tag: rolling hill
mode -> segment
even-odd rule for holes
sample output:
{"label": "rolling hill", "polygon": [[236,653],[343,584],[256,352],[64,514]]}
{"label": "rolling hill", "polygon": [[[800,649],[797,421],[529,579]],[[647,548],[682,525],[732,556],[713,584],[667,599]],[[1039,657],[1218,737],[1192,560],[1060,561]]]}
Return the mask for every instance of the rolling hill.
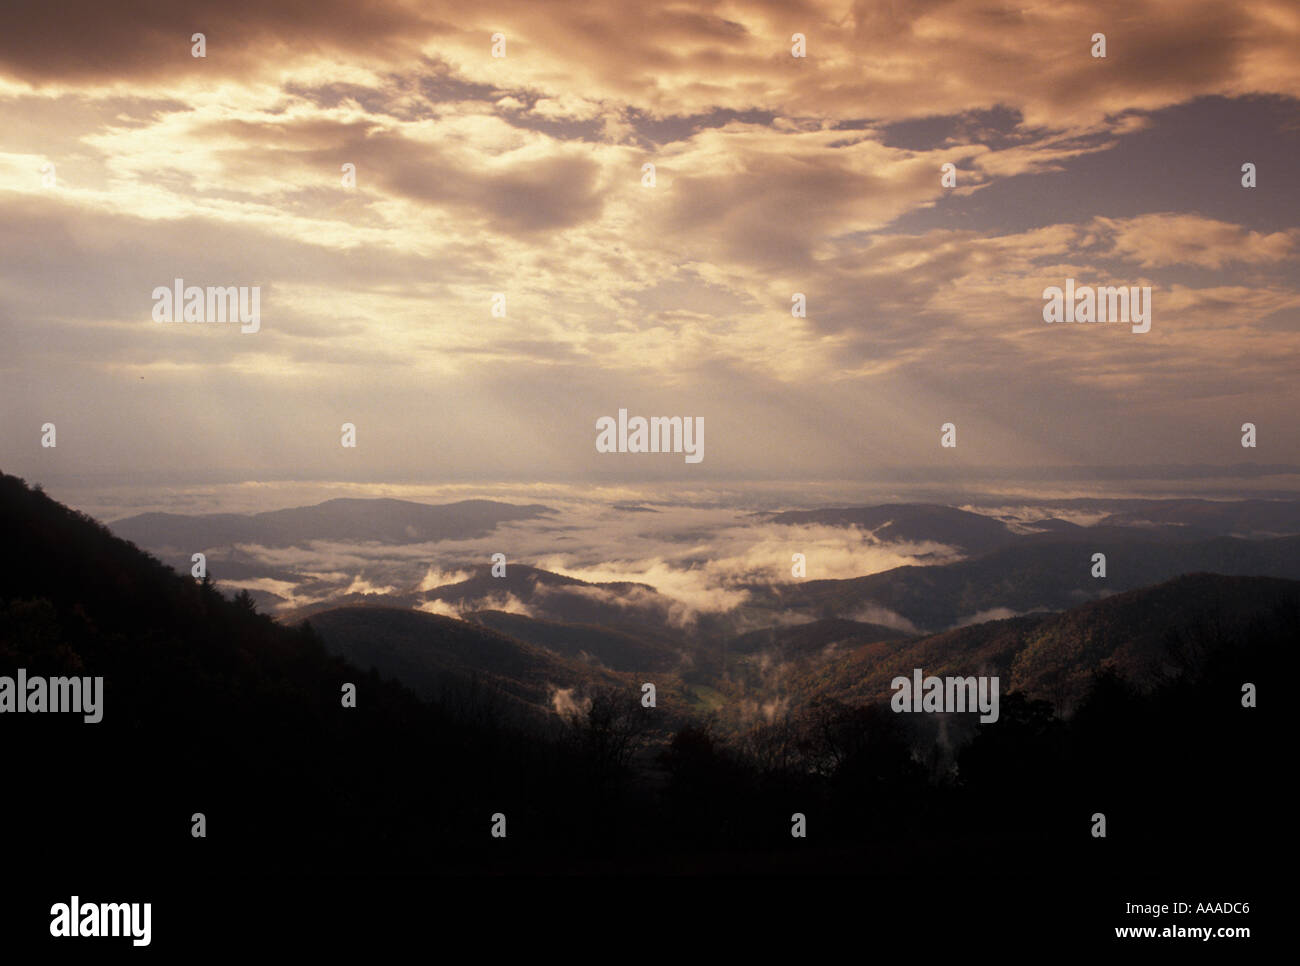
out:
{"label": "rolling hill", "polygon": [[595,687],[622,686],[634,691],[632,680],[603,668],[511,637],[485,626],[421,612],[379,607],[345,607],[317,613],[310,621],[329,651],[364,669],[375,668],[382,677],[395,679],[426,698],[439,698],[450,690],[461,690],[477,680],[538,711],[549,708],[556,688],[589,690]]}
{"label": "rolling hill", "polygon": [[768,515],[770,522],[786,525],[814,524],[871,530],[876,538],[884,542],[932,542],[954,547],[973,554],[985,553],[1008,543],[1016,536],[1005,523],[990,516],[942,505],[901,503],[870,506],[786,511]]}
{"label": "rolling hill", "polygon": [[925,637],[863,644],[809,668],[790,688],[807,699],[820,695],[857,703],[888,699],[891,679],[919,668],[936,675],[999,675],[1003,691],[1019,691],[1048,701],[1066,712],[1079,700],[1098,671],[1109,668],[1144,690],[1191,670],[1206,654],[1249,641],[1258,621],[1293,625],[1300,616],[1300,581],[1199,573],[1180,576],[1161,584],[1119,594],[1059,613],[1026,616],[977,624]]}
{"label": "rolling hill", "polygon": [[317,540],[403,544],[482,537],[504,522],[534,519],[553,511],[542,505],[515,505],[486,500],[469,500],[440,506],[399,500],[339,498],[315,505],[249,514],[184,515],[169,513],[147,513],[124,518],[111,523],[113,532],[147,549],[174,548],[188,553],[241,543],[253,543],[269,547],[300,545]]}
{"label": "rolling hill", "polygon": [[574,624],[536,619],[517,614],[486,610],[465,613],[463,619],[545,648],[560,655],[584,661],[592,659],[615,671],[642,672],[666,671],[675,668],[681,660],[681,654],[673,647],[655,643],[620,631],[596,625]]}
{"label": "rolling hill", "polygon": [[[1190,539],[1181,531],[1105,527],[1023,536],[1011,545],[977,558],[928,567],[906,566],[859,578],[749,586],[756,600],[775,610],[788,609],[815,618],[854,618],[874,607],[894,613],[922,631],[937,632],[982,615],[994,616],[1063,610],[1112,594],[1160,583],[1184,573],[1201,571],[1230,575],[1300,579],[1300,537],[1248,540],[1226,537]],[[1106,553],[1107,577],[1091,577],[1092,553]]]}

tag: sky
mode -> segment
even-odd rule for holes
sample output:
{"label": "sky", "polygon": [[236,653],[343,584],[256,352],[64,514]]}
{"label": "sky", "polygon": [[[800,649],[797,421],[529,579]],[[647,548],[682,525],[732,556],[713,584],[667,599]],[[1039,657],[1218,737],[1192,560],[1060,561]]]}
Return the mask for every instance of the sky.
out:
{"label": "sky", "polygon": [[[1232,465],[1298,471],[1300,397],[1300,8],[1292,0],[984,3],[905,2],[483,3],[180,1],[166,5],[16,3],[0,41],[0,469],[67,489],[127,484],[162,487],[280,480],[468,486],[554,481],[614,488],[640,481],[681,488],[716,482],[986,477],[1000,468]],[[1043,291],[1072,277],[1081,285],[1151,288],[1151,326],[1045,324]],[[631,415],[702,417],[705,456],[596,452],[596,421],[626,408]],[[154,322],[154,289],[185,285],[259,287],[260,326]],[[1257,425],[1257,447],[1241,447],[1242,423]],[[956,425],[956,447],[941,447],[942,424]],[[356,447],[340,445],[342,423],[356,426]],[[43,424],[56,424],[57,445],[42,446]],[[1244,163],[1256,165],[1256,187],[1242,187]],[[793,293],[806,296],[806,317],[791,314]],[[1093,34],[1105,33],[1106,57],[1095,57]]]}

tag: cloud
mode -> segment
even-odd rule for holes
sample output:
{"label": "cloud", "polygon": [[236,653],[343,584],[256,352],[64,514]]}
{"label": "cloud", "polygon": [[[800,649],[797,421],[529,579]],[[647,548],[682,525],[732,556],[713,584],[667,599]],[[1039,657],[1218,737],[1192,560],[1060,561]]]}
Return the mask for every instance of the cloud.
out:
{"label": "cloud", "polygon": [[578,696],[576,687],[562,688],[551,686],[550,703],[556,714],[566,719],[584,715],[591,709],[591,698]]}
{"label": "cloud", "polygon": [[[75,0],[54,11],[39,3],[18,3],[27,10],[13,10],[9,28],[0,35],[0,64],[8,75],[36,85],[97,83],[131,81],[149,85],[188,80],[195,84],[257,72],[270,76],[290,63],[329,52],[339,56],[379,58],[416,55],[415,36],[431,36],[445,28],[418,15],[411,6],[395,2],[368,3],[361,15],[349,0],[219,0],[183,0],[165,5],[114,9],[84,0]],[[206,33],[209,47],[207,59],[193,58],[191,37],[194,32]]]}
{"label": "cloud", "polygon": [[1097,218],[1096,223],[1113,234],[1113,250],[1118,256],[1135,262],[1144,268],[1184,264],[1216,269],[1233,262],[1260,264],[1276,263],[1293,256],[1300,230],[1265,233],[1247,230],[1239,226],[1195,215],[1160,213],[1125,219]]}
{"label": "cloud", "polygon": [[535,611],[513,594],[492,595],[471,601],[464,606],[463,610],[493,610],[528,617],[533,617],[537,616]]}
{"label": "cloud", "polygon": [[432,599],[418,603],[415,608],[419,611],[459,620],[463,619],[461,610],[449,603],[438,599]]}
{"label": "cloud", "polygon": [[952,625],[951,629],[959,628],[991,621],[1003,620],[1020,616],[1030,612],[1026,611],[1022,612],[1003,607],[998,607],[977,612],[961,619]]}
{"label": "cloud", "polygon": [[[537,558],[538,567],[594,583],[632,582],[651,585],[655,591],[614,592],[600,587],[568,589],[564,592],[585,594],[619,606],[668,606],[666,618],[676,626],[688,626],[702,614],[732,614],[751,600],[746,584],[784,583],[791,580],[791,555],[796,552],[805,553],[809,579],[839,579],[866,575],[904,565],[945,562],[961,558],[953,548],[935,543],[881,543],[868,532],[834,526],[736,525],[735,514],[694,513],[678,508],[661,508],[665,518],[654,526],[638,519],[648,530],[632,538],[587,534],[595,542],[580,555],[552,554]],[[658,552],[641,558],[629,558],[625,551],[638,545]],[[690,540],[679,540],[685,519],[701,521],[690,528]],[[709,515],[714,522],[707,535],[697,529]],[[894,614],[892,626],[907,622]]]}
{"label": "cloud", "polygon": [[[743,111],[759,102],[789,114],[889,117],[949,114],[1001,104],[1016,107],[1032,125],[1080,123],[1135,109],[1152,110],[1199,93],[1276,91],[1296,95],[1300,76],[1292,55],[1299,26],[1285,0],[1236,5],[1209,0],[1144,0],[1095,4],[1086,11],[1053,3],[966,5],[919,0],[889,4],[810,2],[775,5],[764,0],[742,0],[719,10],[703,4],[656,7],[620,0],[595,8],[574,0],[539,5],[513,0],[466,7],[448,0],[418,4],[404,0],[376,0],[360,9],[344,0],[184,1],[164,8],[112,9],[83,2],[57,8],[29,3],[0,40],[0,70],[14,79],[43,86],[122,82],[151,86],[213,85],[252,77],[266,84],[286,75],[340,78],[339,64],[366,64],[347,79],[383,78],[446,64],[463,83],[503,90],[542,90],[561,100],[576,93],[589,100],[633,105],[649,114],[695,114],[719,106]],[[1089,56],[1093,31],[1108,32],[1108,57],[1098,61]],[[206,31],[210,50],[203,61],[190,57],[190,35]],[[789,56],[793,32],[808,36],[808,58]],[[507,57],[490,57],[491,36],[499,30],[507,36]]]}
{"label": "cloud", "polygon": [[431,565],[424,576],[415,588],[419,593],[435,589],[442,586],[458,583],[469,579],[473,574],[467,570],[454,570],[444,571],[435,566]]}
{"label": "cloud", "polygon": [[342,592],[346,595],[356,594],[369,595],[384,595],[394,593],[398,588],[391,585],[375,585],[361,575],[355,575],[348,587]]}
{"label": "cloud", "polygon": [[[1293,373],[1300,331],[1294,220],[1281,171],[1294,153],[1300,24],[1287,0],[1234,5],[1203,0],[1015,4],[768,2],[672,5],[493,2],[477,6],[381,0],[368,4],[183,0],[164,9],[29,4],[0,37],[0,216],[13,229],[0,239],[1,447],[15,470],[71,478],[130,466],[140,478],[389,480],[426,478],[432,452],[448,480],[696,481],[860,478],[862,465],[956,467],[1128,461],[1222,462],[1224,412],[1245,402],[1281,452],[1300,446]],[[706,416],[711,449],[689,479],[665,461],[596,458],[591,423],[624,404]],[[1041,290],[1071,276],[1097,284],[1151,285],[1157,298],[1152,333],[1138,337],[1041,325]],[[257,336],[150,322],[150,292],[178,276],[197,284],[260,285],[264,319]],[[79,442],[55,454],[34,451],[27,428],[56,416]],[[684,608],[698,609],[724,576],[717,566],[704,577],[677,578]],[[365,460],[351,460],[334,445],[343,420],[361,426]],[[956,452],[929,445],[949,418],[962,428]],[[1262,171],[1259,189],[1238,185],[1246,145]],[[1092,32],[1108,33],[1108,58],[1089,57]],[[208,34],[208,58],[190,57],[192,32]],[[808,36],[808,58],[789,56],[794,31]],[[490,36],[506,33],[508,56],[492,58]],[[944,162],[958,166],[957,188],[939,182]],[[629,557],[631,570],[655,568],[652,552]],[[807,296],[807,318],[791,315],[792,294]],[[356,188],[341,185],[342,164],[356,165]],[[645,162],[657,165],[656,187],[641,186]],[[494,294],[507,296],[506,317],[490,314]],[[1232,123],[1222,145],[1203,137]]]}
{"label": "cloud", "polygon": [[245,589],[262,591],[290,600],[294,599],[294,592],[297,585],[293,581],[279,580],[268,578],[258,578],[241,580],[221,579],[216,582],[223,591],[229,589],[236,590]]}
{"label": "cloud", "polygon": [[896,612],[875,604],[868,604],[859,609],[849,616],[850,620],[880,625],[902,631],[909,634],[921,634],[920,630],[906,618]]}

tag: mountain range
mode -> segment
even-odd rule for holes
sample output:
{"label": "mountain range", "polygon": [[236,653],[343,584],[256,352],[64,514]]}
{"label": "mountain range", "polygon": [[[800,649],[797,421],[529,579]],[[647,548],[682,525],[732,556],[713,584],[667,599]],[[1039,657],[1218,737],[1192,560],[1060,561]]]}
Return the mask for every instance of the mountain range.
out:
{"label": "mountain range", "polygon": [[[329,607],[290,627],[259,614],[250,594],[227,599],[212,584],[179,573],[20,480],[0,474],[0,674],[102,675],[104,720],[89,726],[73,715],[0,715],[12,773],[23,775],[22,795],[0,796],[0,819],[21,832],[8,846],[13,863],[55,862],[60,870],[133,867],[173,877],[332,870],[506,871],[584,868],[823,870],[954,856],[1046,876],[1064,860],[1075,875],[1135,875],[1154,861],[1169,869],[1230,869],[1242,850],[1266,847],[1254,817],[1279,798],[1279,702],[1243,703],[1244,683],[1265,690],[1290,651],[1300,610],[1300,581],[1269,576],[1187,573],[1068,607],[926,633],[815,612],[868,599],[854,581],[811,582],[780,617],[743,630],[713,627],[672,638],[673,620],[636,631],[479,608],[457,619],[390,606]],[[917,668],[939,675],[996,675],[1002,680],[1000,720],[983,725],[972,716],[890,714],[889,679]],[[1239,568],[1294,566],[1291,540],[1186,539],[1167,533],[1129,543],[1099,529],[1115,562],[1160,569],[1170,554],[1209,555]],[[979,587],[1015,599],[1015,583],[1033,576],[1002,553],[1044,547],[1048,560],[1073,561],[1095,544],[1029,534],[970,562],[983,568],[935,581],[934,593]],[[512,564],[511,596],[595,601],[595,617],[651,591],[641,584],[598,585]],[[476,600],[497,579],[479,572],[422,603]],[[1116,850],[1091,848],[1085,818],[1100,806],[1112,816]],[[791,810],[808,813],[818,836],[809,849],[789,835]],[[1186,847],[1211,814],[1234,833]],[[1226,763],[1261,795],[1257,801],[1205,762]],[[489,817],[509,813],[510,842],[487,835]],[[206,814],[210,840],[189,837],[193,813]],[[987,608],[991,600],[971,597],[945,609]],[[658,703],[644,704],[644,684],[655,683]],[[911,569],[950,574],[951,566]]]}

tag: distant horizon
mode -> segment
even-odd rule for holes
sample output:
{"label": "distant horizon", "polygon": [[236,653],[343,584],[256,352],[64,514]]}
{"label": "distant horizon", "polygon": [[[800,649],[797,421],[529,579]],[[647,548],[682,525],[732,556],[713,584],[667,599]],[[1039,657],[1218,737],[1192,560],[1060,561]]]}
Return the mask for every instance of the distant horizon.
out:
{"label": "distant horizon", "polygon": [[1159,476],[1160,467],[1146,468],[1147,476],[1123,475],[1120,467],[1063,468],[1096,471],[1096,475],[1065,478],[1047,476],[1052,468],[1040,468],[1038,477],[1015,474],[1018,467],[967,475],[964,486],[958,478],[927,481],[887,480],[702,480],[690,486],[663,480],[613,481],[448,481],[444,482],[329,480],[281,480],[78,482],[1,470],[40,485],[53,496],[106,522],[143,512],[207,513],[264,511],[317,504],[336,497],[393,498],[425,503],[450,503],[468,499],[490,499],[505,502],[544,502],[548,498],[567,502],[699,504],[768,509],[907,502],[988,505],[1009,501],[1028,505],[1073,500],[1168,499],[1300,499],[1300,466],[1250,468],[1249,476],[1232,474],[1242,466],[1203,467],[1197,476]]}

